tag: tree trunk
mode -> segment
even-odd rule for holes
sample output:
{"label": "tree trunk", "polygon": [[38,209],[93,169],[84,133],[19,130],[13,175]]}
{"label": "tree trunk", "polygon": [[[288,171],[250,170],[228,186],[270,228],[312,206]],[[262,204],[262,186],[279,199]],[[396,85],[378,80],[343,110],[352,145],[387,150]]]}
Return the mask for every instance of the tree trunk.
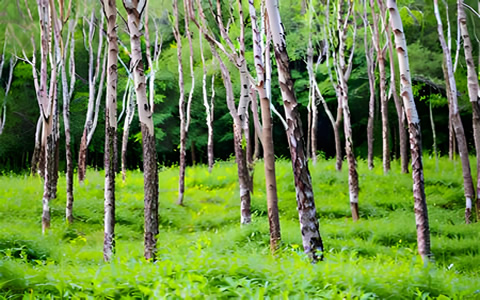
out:
{"label": "tree trunk", "polygon": [[[144,232],[145,248],[144,255],[147,260],[156,260],[156,245],[158,232],[158,180],[156,151],[153,120],[152,119],[153,109],[148,102],[146,92],[146,82],[144,72],[140,39],[141,35],[139,30],[141,15],[145,7],[138,7],[138,0],[131,1],[123,0],[123,4],[128,14],[128,27],[130,35],[132,62],[135,70],[133,70],[139,117],[142,135],[143,149],[144,189],[144,202],[145,206],[144,211]],[[146,1],[141,3],[145,5]]]}
{"label": "tree trunk", "polygon": [[117,120],[117,66],[118,44],[116,28],[116,18],[117,10],[115,1],[103,1],[102,2],[105,17],[107,20],[108,55],[107,66],[107,82],[106,99],[105,122],[105,149],[104,158],[105,178],[104,201],[104,242],[103,253],[105,261],[111,261],[113,255],[115,251],[115,180],[116,172],[115,167],[116,155],[115,146],[116,142]]}
{"label": "tree trunk", "polygon": [[374,58],[374,47],[369,47],[367,39],[367,23],[368,21],[366,11],[366,5],[365,7],[364,18],[363,18],[365,30],[364,42],[366,58],[367,66],[367,70],[369,85],[370,93],[368,114],[367,129],[367,156],[368,166],[370,170],[374,168],[374,155],[373,151],[374,139],[374,117],[375,95],[375,64],[373,60]]}
{"label": "tree trunk", "polygon": [[[87,113],[79,150],[78,169],[78,178],[79,182],[83,182],[85,178],[87,163],[87,157],[88,147],[90,143],[97,125],[100,101],[103,88],[103,83],[105,75],[105,64],[107,55],[105,52],[103,61],[101,64],[101,58],[103,46],[103,34],[100,33],[103,28],[104,18],[102,14],[100,26],[99,27],[99,39],[96,59],[94,61],[93,41],[95,33],[95,26],[94,24],[95,14],[92,10],[89,26],[88,41],[89,63],[88,77],[89,87],[89,95]],[[101,66],[102,67],[100,81],[97,92],[96,85]]]}
{"label": "tree trunk", "polygon": [[[253,0],[249,0],[249,10],[252,26],[253,45],[254,59],[258,82],[257,89],[260,99],[262,125],[261,140],[263,148],[265,179],[265,186],[267,198],[268,217],[270,233],[270,247],[272,254],[278,250],[281,238],[281,234],[279,218],[277,188],[276,180],[274,148],[272,130],[272,120],[270,107],[271,103],[268,97],[268,93],[265,88],[266,78],[265,66],[262,53],[262,43],[261,39],[262,33],[258,30],[256,12]],[[265,46],[269,48],[270,44]]]}
{"label": "tree trunk", "polygon": [[34,150],[32,155],[31,168],[31,175],[35,176],[42,168],[40,164],[40,158],[42,150],[42,140],[41,136],[43,123],[42,117],[41,115],[38,119],[36,127],[35,140],[35,145]]}
{"label": "tree trunk", "polygon": [[388,137],[389,139],[388,124],[388,98],[386,94],[386,81],[385,58],[385,52],[382,48],[380,44],[380,35],[378,23],[378,18],[374,8],[374,0],[370,0],[370,4],[373,21],[373,41],[374,47],[377,53],[377,59],[379,70],[380,101],[381,105],[382,127],[382,155],[384,175],[390,170],[390,157],[389,144]]}
{"label": "tree trunk", "polygon": [[[75,64],[74,51],[75,47],[74,30],[78,21],[75,19],[70,22],[67,38],[67,43],[63,53],[61,74],[62,80],[63,104],[64,129],[65,135],[66,161],[66,189],[67,193],[66,198],[66,209],[65,213],[67,222],[71,225],[73,222],[73,205],[74,201],[73,188],[73,174],[74,170],[71,146],[70,117],[70,102],[73,94],[75,83]],[[70,75],[70,85],[68,85],[67,78],[67,67],[66,63],[67,59],[67,53],[69,42],[70,44],[69,73]]]}
{"label": "tree trunk", "polygon": [[413,195],[415,202],[414,206],[417,232],[418,251],[424,262],[427,263],[431,257],[430,242],[430,234],[428,218],[428,213],[425,194],[422,155],[420,122],[413,97],[410,74],[406,41],[403,30],[403,26],[395,0],[387,0],[387,8],[390,13],[390,25],[395,37],[395,46],[397,53],[399,64],[403,101],[409,126],[412,163]]}
{"label": "tree trunk", "polygon": [[178,196],[177,205],[183,205],[185,186],[186,157],[186,141],[187,137],[186,118],[185,98],[182,59],[182,36],[180,35],[179,24],[178,0],[174,0],[173,9],[174,7],[174,12],[175,24],[173,29],[175,38],[177,45],[177,50],[178,72],[179,79],[178,81],[180,94],[179,99],[180,132],[179,163],[179,179]]}
{"label": "tree trunk", "polygon": [[[476,151],[477,167],[477,172],[480,172],[480,100],[478,78],[477,72],[475,68],[475,63],[473,59],[472,51],[473,47],[469,35],[467,25],[466,16],[463,5],[463,0],[458,0],[457,7],[458,5],[458,21],[464,45],[464,50],[467,67],[467,82],[469,97],[473,110],[473,126],[475,147]],[[477,220],[480,220],[480,197],[477,196],[480,194],[480,176],[477,176],[477,191],[476,210]],[[467,210],[472,208],[472,204],[467,202]]]}
{"label": "tree trunk", "polygon": [[126,158],[129,133],[129,129],[132,121],[135,114],[135,104],[133,100],[133,88],[129,87],[127,83],[128,92],[127,93],[127,105],[126,116],[124,122],[122,139],[121,152],[121,157],[122,179],[124,183],[126,179],[126,170],[127,156]]}
{"label": "tree trunk", "polygon": [[279,83],[284,104],[286,118],[288,126],[287,131],[287,137],[289,144],[296,189],[297,207],[298,209],[304,250],[311,258],[313,262],[323,259],[323,243],[319,233],[319,227],[317,218],[311,179],[310,173],[308,169],[308,164],[300,116],[298,112],[298,103],[293,88],[293,83],[289,67],[289,58],[287,52],[285,37],[281,20],[277,1],[273,0],[266,0],[266,8],[274,45],[275,55],[277,63]]}
{"label": "tree trunk", "polygon": [[336,170],[340,172],[342,168],[343,159],[342,142],[341,144],[340,133],[340,129],[343,113],[341,99],[340,97],[337,97],[338,104],[337,107],[337,112],[335,124],[334,129],[335,144],[336,154]]}

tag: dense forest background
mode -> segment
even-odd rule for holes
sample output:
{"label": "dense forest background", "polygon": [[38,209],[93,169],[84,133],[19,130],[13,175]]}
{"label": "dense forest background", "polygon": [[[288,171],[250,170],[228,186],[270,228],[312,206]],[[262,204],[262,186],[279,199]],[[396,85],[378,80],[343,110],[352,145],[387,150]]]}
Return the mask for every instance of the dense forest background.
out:
{"label": "dense forest background", "polygon": [[[423,147],[426,153],[432,153],[433,142],[429,108],[432,108],[439,152],[445,155],[448,151],[448,106],[445,92],[442,68],[442,51],[438,39],[437,25],[433,11],[433,4],[428,1],[398,1],[407,40],[415,98],[422,125]],[[151,2],[149,6],[151,16],[157,19],[162,42],[162,49],[155,82],[155,106],[154,121],[158,162],[162,165],[178,164],[179,127],[178,92],[178,72],[176,56],[176,43],[172,32],[171,5],[168,1]],[[11,89],[6,95],[7,111],[4,132],[0,136],[0,170],[19,172],[29,169],[34,146],[36,125],[39,113],[32,77],[31,65],[19,59],[14,70]],[[309,88],[309,83],[305,59],[308,39],[307,17],[303,1],[282,0],[280,4],[281,14],[287,34],[288,52],[302,119],[306,120]],[[364,159],[367,155],[367,128],[369,89],[363,37],[363,27],[358,30],[353,70],[349,83],[349,102],[351,113],[355,156]],[[75,32],[75,43],[76,82],[71,105],[71,126],[73,159],[77,160],[88,100],[88,54],[84,46],[83,30],[87,27],[87,17],[92,7],[100,5],[94,1],[86,1],[86,7],[78,6],[76,12],[80,17]],[[38,24],[31,24],[14,1],[2,1],[3,10],[0,25],[0,44],[6,46],[4,67],[0,81],[0,93],[3,97],[8,78],[8,60],[12,54],[22,58],[22,52],[31,53],[30,35],[38,30]],[[232,119],[228,112],[225,97],[225,91],[218,66],[212,62],[210,51],[206,51],[209,83],[215,75],[215,102],[214,135],[215,159],[228,159],[233,153]],[[189,163],[207,163],[207,128],[202,100],[202,87],[196,84],[191,110],[192,122],[187,141],[187,159]],[[463,51],[460,51],[455,78],[457,83],[460,109],[469,145],[473,150],[471,118],[471,106],[468,101],[466,68]],[[103,168],[104,138],[104,104],[102,100],[97,128],[88,149],[88,165],[97,168]],[[318,130],[317,134],[318,150],[327,158],[335,155],[333,129],[323,109],[319,104]],[[128,169],[141,168],[141,134],[136,115],[132,123],[127,156]],[[323,95],[331,110],[336,109],[336,96],[328,78],[325,64],[320,64],[315,74]],[[285,132],[277,116],[273,115],[274,126],[273,131],[276,157],[288,157],[289,152]],[[392,99],[389,103],[390,145],[392,156],[398,157],[398,142],[395,106]],[[467,9],[468,23],[473,42],[475,61],[478,61],[478,46],[480,42],[476,35],[480,22],[479,17]],[[374,154],[380,157],[382,152],[379,95],[376,95],[375,133]],[[454,52],[456,47],[457,29],[455,1],[448,1],[448,7]],[[199,82],[202,75],[198,37],[198,31],[194,31],[193,36],[195,72]],[[122,111],[122,98],[125,91],[127,76],[125,69],[119,66],[118,111]],[[280,90],[274,72],[272,82],[272,102],[278,111],[283,112]],[[314,60],[318,60],[324,33],[320,26],[312,33],[315,44]],[[119,23],[120,44],[128,45],[128,36],[124,24]],[[230,65],[237,100],[240,93],[240,78]],[[60,158],[60,171],[65,169],[63,131],[61,127]],[[128,47],[120,46],[120,58],[128,64]],[[247,49],[251,49],[251,32],[247,31],[245,40]],[[188,47],[183,47],[183,55],[186,62],[189,55]],[[119,119],[118,133],[121,137],[123,119]],[[246,54],[249,64],[253,67],[253,55]],[[464,1],[471,7],[477,7],[476,1]],[[445,16],[445,5],[440,5],[441,13]],[[185,90],[189,90],[190,83],[188,79],[185,83]],[[303,121],[304,133],[308,122]],[[98,8],[96,18],[100,18],[100,12]],[[189,68],[184,68],[186,76]],[[252,137],[254,129],[250,125]]]}

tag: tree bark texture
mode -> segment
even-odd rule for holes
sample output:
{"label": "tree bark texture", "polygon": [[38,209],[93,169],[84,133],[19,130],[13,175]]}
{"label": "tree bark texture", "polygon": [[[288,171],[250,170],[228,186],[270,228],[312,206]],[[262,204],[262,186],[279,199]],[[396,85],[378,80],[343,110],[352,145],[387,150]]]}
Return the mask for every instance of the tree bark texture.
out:
{"label": "tree bark texture", "polygon": [[175,22],[173,30],[175,39],[177,44],[177,50],[178,72],[179,79],[178,81],[180,94],[179,99],[180,132],[179,163],[179,179],[178,196],[177,205],[183,205],[185,186],[186,158],[187,127],[186,112],[186,108],[184,86],[183,68],[182,59],[182,36],[180,35],[179,24],[178,0],[174,0],[173,7]]}
{"label": "tree bark texture", "polygon": [[[476,152],[477,168],[478,173],[480,170],[480,101],[478,77],[472,52],[473,48],[468,31],[466,16],[463,5],[463,0],[458,0],[457,6],[458,10],[458,22],[464,46],[464,50],[467,67],[467,84],[470,102],[471,102],[472,108],[474,139]],[[476,210],[477,220],[480,220],[480,197],[477,196],[480,194],[480,176],[477,176],[477,191]],[[472,209],[472,204],[467,201],[466,205],[466,209]]]}
{"label": "tree bark texture", "polygon": [[116,26],[116,18],[117,10],[115,1],[107,0],[102,0],[103,11],[107,21],[107,39],[108,43],[107,74],[106,106],[105,115],[105,148],[104,159],[105,177],[104,200],[104,242],[103,253],[105,261],[111,261],[113,255],[115,251],[115,179],[116,173],[115,166],[116,156],[115,145],[117,141],[116,135],[117,129],[117,80],[118,76],[117,69],[118,44]]}
{"label": "tree bark texture", "polygon": [[387,0],[387,8],[390,13],[390,25],[395,37],[395,46],[398,58],[400,75],[400,79],[402,90],[401,96],[402,96],[409,127],[410,144],[412,163],[413,192],[415,216],[417,232],[417,241],[419,253],[425,263],[431,258],[430,239],[430,235],[427,206],[425,194],[423,169],[421,137],[420,123],[413,96],[410,74],[406,41],[400,16],[395,0]]}
{"label": "tree bark texture", "polygon": [[303,246],[305,252],[311,257],[312,261],[323,260],[323,243],[319,231],[319,226],[316,211],[310,173],[308,169],[308,162],[303,135],[297,100],[293,88],[293,83],[289,67],[289,58],[287,52],[285,37],[281,20],[277,1],[273,0],[266,0],[266,8],[268,15],[269,25],[272,35],[278,71],[278,77],[284,105],[287,124],[287,137],[289,145],[295,182],[297,205],[299,215]]}
{"label": "tree bark texture", "polygon": [[459,154],[462,164],[462,170],[464,182],[464,191],[466,202],[465,219],[466,223],[470,223],[471,210],[472,206],[472,200],[475,196],[473,183],[470,166],[468,151],[468,147],[458,107],[456,82],[454,76],[452,58],[443,34],[443,27],[438,5],[438,0],[434,0],[434,8],[438,26],[437,27],[441,46],[443,51],[444,65],[444,75],[446,82],[446,86],[449,91],[447,94],[449,97],[449,108],[451,109],[452,121],[457,141]]}
{"label": "tree bark texture", "polygon": [[[158,232],[158,178],[154,128],[152,117],[153,111],[147,99],[146,90],[146,79],[145,79],[140,39],[141,35],[139,30],[141,13],[145,7],[139,7],[139,1],[135,0],[131,1],[123,0],[123,4],[128,14],[128,25],[130,37],[132,61],[134,68],[133,70],[139,117],[142,135],[143,151],[144,185],[144,242],[145,246],[144,255],[147,260],[156,260],[156,245]],[[146,5],[146,1],[140,1],[142,5]]]}
{"label": "tree bark texture", "polygon": [[370,46],[368,42],[368,32],[367,28],[369,28],[368,20],[367,15],[367,7],[366,5],[367,1],[365,1],[363,18],[362,16],[364,27],[364,44],[367,67],[367,71],[369,86],[370,95],[369,100],[368,114],[367,129],[367,157],[368,167],[370,170],[374,168],[374,155],[373,151],[374,139],[374,116],[375,94],[375,72],[374,51],[374,47]]}
{"label": "tree bark texture", "polygon": [[253,48],[255,65],[257,76],[257,83],[256,87],[260,98],[262,125],[261,140],[263,148],[264,158],[265,186],[267,201],[268,216],[270,233],[270,248],[272,253],[277,252],[281,238],[281,232],[279,219],[277,186],[276,182],[275,161],[272,128],[272,120],[270,107],[271,103],[265,88],[266,75],[262,52],[262,46],[261,37],[262,33],[258,30],[256,12],[253,0],[249,0],[249,10],[252,26]]}
{"label": "tree bark texture", "polygon": [[[101,62],[101,58],[103,49],[103,34],[100,33],[103,28],[104,18],[102,14],[100,26],[99,27],[99,37],[97,55],[95,59],[94,58],[93,41],[95,33],[95,28],[94,21],[96,12],[92,11],[89,26],[88,38],[89,66],[88,72],[89,92],[88,106],[84,128],[80,144],[78,164],[78,178],[79,182],[83,182],[85,178],[87,163],[87,157],[88,147],[95,131],[98,119],[99,108],[103,90],[103,84],[105,76],[105,72],[106,52],[104,55],[103,62]],[[101,69],[100,80],[97,91],[96,84]]]}

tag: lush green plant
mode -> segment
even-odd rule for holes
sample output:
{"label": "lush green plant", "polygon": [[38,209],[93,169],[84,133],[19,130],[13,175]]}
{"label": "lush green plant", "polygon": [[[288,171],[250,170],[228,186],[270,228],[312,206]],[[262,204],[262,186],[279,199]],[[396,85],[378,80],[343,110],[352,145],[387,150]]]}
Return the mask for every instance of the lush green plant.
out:
{"label": "lush green plant", "polygon": [[201,298],[316,298],[335,299],[408,298],[479,298],[480,229],[478,224],[464,225],[460,166],[456,163],[441,157],[438,170],[433,159],[425,158],[425,178],[435,262],[425,267],[417,255],[410,174],[399,174],[399,165],[394,163],[389,175],[383,175],[381,166],[369,171],[363,161],[359,162],[361,190],[360,203],[361,221],[354,223],[350,220],[346,170],[339,173],[334,170],[334,161],[321,160],[311,169],[322,235],[325,245],[325,261],[312,266],[302,251],[290,161],[281,160],[277,163],[282,233],[282,248],[274,258],[269,252],[269,237],[262,162],[257,163],[255,170],[255,189],[252,202],[253,224],[240,227],[238,189],[235,163],[218,161],[211,175],[204,166],[190,167],[187,172],[185,207],[176,206],[178,168],[162,168],[160,172],[160,228],[157,263],[148,263],[143,258],[143,177],[139,171],[128,172],[126,183],[117,182],[117,247],[114,262],[107,264],[102,261],[103,227],[103,173],[91,170],[84,184],[75,186],[75,223],[69,227],[64,221],[65,179],[60,177],[58,199],[52,201],[52,229],[42,237],[40,226],[42,181],[36,177],[22,176],[0,176],[0,294],[2,298]]}

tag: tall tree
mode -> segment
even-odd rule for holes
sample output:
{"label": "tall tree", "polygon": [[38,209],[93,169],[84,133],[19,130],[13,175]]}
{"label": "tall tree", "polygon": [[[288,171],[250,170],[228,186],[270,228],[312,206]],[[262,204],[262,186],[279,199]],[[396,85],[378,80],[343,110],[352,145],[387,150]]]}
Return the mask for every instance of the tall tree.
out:
{"label": "tall tree", "polygon": [[143,151],[144,185],[144,240],[145,246],[144,255],[147,260],[155,260],[156,246],[158,230],[158,176],[154,129],[152,116],[153,112],[153,108],[147,100],[146,89],[146,82],[143,65],[140,39],[141,35],[140,28],[140,22],[141,16],[146,6],[146,0],[123,0],[123,4],[128,14],[128,28],[130,35],[130,40],[133,70],[139,117],[142,135]]}
{"label": "tall tree", "polygon": [[108,53],[107,68],[107,82],[106,99],[105,122],[105,152],[104,157],[105,177],[104,200],[104,247],[103,252],[105,261],[110,261],[114,252],[115,244],[115,177],[116,173],[115,166],[116,156],[115,145],[117,141],[117,118],[116,114],[117,110],[117,82],[118,44],[116,26],[116,18],[117,10],[115,1],[102,0],[103,11],[107,22]]}
{"label": "tall tree", "polygon": [[[473,59],[472,50],[473,49],[469,34],[468,32],[467,23],[463,0],[458,0],[457,4],[458,14],[458,22],[463,40],[465,57],[467,68],[467,83],[470,102],[472,106],[473,115],[473,122],[474,138],[477,161],[477,172],[480,171],[480,99],[478,77],[475,67],[475,63]],[[480,219],[480,197],[477,196],[480,195],[480,176],[477,176],[477,190],[476,211],[477,219]],[[472,209],[472,202],[469,203],[467,198],[466,208],[466,212]]]}
{"label": "tall tree", "polygon": [[[61,72],[63,103],[63,113],[65,140],[66,162],[66,189],[67,193],[66,198],[66,219],[69,224],[73,223],[73,205],[74,201],[73,188],[73,174],[74,170],[71,146],[70,117],[70,102],[74,91],[76,75],[75,74],[75,43],[74,32],[77,22],[76,18],[70,21],[68,29],[67,40],[63,52],[61,63]],[[67,74],[67,61],[68,51],[70,52],[68,62],[68,75]],[[70,77],[70,83],[68,83],[68,76]]]}
{"label": "tall tree", "polygon": [[295,93],[293,89],[293,82],[289,66],[289,59],[287,51],[284,28],[281,19],[277,0],[266,0],[265,3],[268,16],[268,22],[272,35],[278,72],[278,77],[288,126],[287,131],[287,137],[289,145],[295,182],[297,205],[299,215],[303,246],[306,253],[315,261],[323,259],[323,243],[319,231],[319,227],[317,218],[311,179],[310,173],[308,169],[308,160],[303,135],[303,131],[300,116],[298,110],[298,104]]}
{"label": "tall tree", "polygon": [[[1,108],[0,106],[0,136],[3,132],[6,120],[7,105],[7,101],[8,95],[10,91],[11,86],[13,77],[13,72],[17,63],[17,58],[15,54],[12,54],[9,61],[9,70],[8,77],[4,91],[5,91],[4,95],[3,104]],[[2,70],[3,68],[5,51],[5,47],[4,45],[4,50],[2,54],[1,62],[0,63],[0,79],[1,77]],[[6,46],[6,42],[5,40],[5,44]]]}
{"label": "tall tree", "polygon": [[[260,99],[262,122],[262,131],[260,135],[260,139],[262,143],[264,156],[265,183],[266,189],[268,214],[270,233],[270,246],[272,253],[278,249],[281,236],[278,207],[278,200],[276,179],[275,172],[275,161],[273,140],[272,133],[272,120],[270,106],[272,101],[268,97],[267,91],[265,87],[266,76],[265,71],[265,65],[263,60],[262,45],[261,37],[262,33],[257,26],[257,20],[256,11],[253,0],[249,0],[249,11],[251,22],[253,42],[253,50],[256,73],[257,73],[257,82],[256,86]],[[270,45],[265,46],[270,48]],[[256,103],[256,99],[253,101]]]}
{"label": "tall tree", "polygon": [[462,164],[463,177],[464,181],[464,191],[466,202],[465,219],[466,223],[470,223],[472,200],[475,196],[470,166],[467,143],[463,126],[458,107],[456,82],[454,76],[453,65],[451,55],[444,36],[442,20],[440,14],[438,4],[438,0],[434,0],[434,10],[438,26],[437,26],[439,38],[443,53],[445,79],[447,83],[446,86],[448,90],[447,95],[449,98],[451,113],[453,126],[455,131],[455,135]]}
{"label": "tall tree", "polygon": [[[334,84],[340,109],[337,113],[343,113],[343,120],[345,140],[345,152],[347,157],[349,177],[348,175],[350,206],[351,206],[352,218],[355,222],[359,218],[358,207],[358,199],[359,187],[356,158],[354,154],[352,130],[349,105],[348,100],[348,81],[352,72],[356,35],[357,30],[355,13],[354,12],[354,2],[348,1],[346,12],[345,9],[345,1],[342,0],[337,3],[336,12],[337,13],[335,27],[338,34],[338,45],[333,45],[333,41],[330,43],[335,47],[335,51],[332,52],[333,56],[334,67],[336,74],[336,81]],[[350,24],[353,26],[352,44],[349,50],[347,44],[348,31]],[[337,114],[337,121],[336,125],[339,126],[339,117]],[[347,49],[350,52],[347,60]],[[329,1],[327,1],[327,8],[329,5]]]}
{"label": "tall tree", "polygon": [[374,47],[377,54],[377,60],[379,71],[379,77],[380,99],[381,106],[382,128],[382,151],[383,169],[386,174],[390,169],[390,156],[388,136],[389,132],[388,119],[388,98],[386,94],[386,76],[385,61],[386,47],[382,47],[380,43],[381,39],[381,35],[378,23],[379,19],[377,14],[375,10],[375,0],[370,0],[371,13],[373,21],[373,34],[372,38]]}
{"label": "tall tree", "polygon": [[[102,13],[100,24],[98,24],[98,47],[95,59],[93,46],[93,42],[96,30],[95,10],[92,10],[91,16],[88,22],[89,26],[88,37],[85,37],[86,41],[86,47],[89,54],[88,73],[89,94],[87,111],[83,133],[81,139],[78,163],[78,176],[79,182],[83,182],[85,178],[87,162],[87,149],[90,144],[98,122],[99,109],[103,91],[106,67],[105,68],[107,53],[103,53],[103,58],[102,60],[103,44],[103,38],[104,17]],[[97,87],[97,81],[99,81],[98,88]]]}
{"label": "tall tree", "polygon": [[395,0],[387,0],[387,8],[390,14],[390,25],[394,34],[395,40],[395,46],[398,58],[401,84],[402,90],[401,94],[408,122],[411,147],[412,168],[413,190],[416,226],[417,230],[417,241],[419,253],[425,263],[428,261],[431,255],[430,242],[430,234],[428,218],[428,213],[425,194],[422,155],[421,134],[420,122],[413,97],[407,48],[402,21]]}

